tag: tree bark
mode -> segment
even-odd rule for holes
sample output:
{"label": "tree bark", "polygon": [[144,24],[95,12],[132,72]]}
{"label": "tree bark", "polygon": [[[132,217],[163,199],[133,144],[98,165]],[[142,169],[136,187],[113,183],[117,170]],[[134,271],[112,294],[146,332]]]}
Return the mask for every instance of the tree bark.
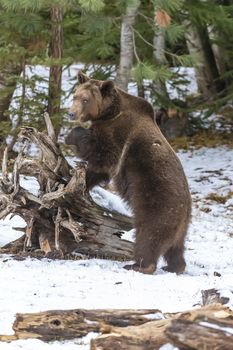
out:
{"label": "tree bark", "polygon": [[[63,56],[63,30],[62,26],[63,14],[63,9],[60,7],[52,7],[50,11],[50,15],[52,24],[50,44],[49,55],[52,61],[50,66],[49,83],[49,97],[48,112],[51,117],[55,116],[58,118],[60,112],[61,94],[62,65],[61,60]],[[60,128],[59,123],[55,123],[58,124],[55,126],[56,134],[58,134]]]}
{"label": "tree bark", "polygon": [[202,25],[202,26],[197,28],[199,36],[200,37],[203,50],[205,58],[205,60],[211,81],[212,85],[210,88],[210,90],[213,85],[213,92],[217,92],[217,93],[221,92],[224,88],[225,87],[224,82],[220,79],[220,75],[216,60],[211,45],[208,31],[206,26]]}
{"label": "tree bark", "polygon": [[210,308],[204,308],[200,310],[194,311],[189,314],[179,318],[172,320],[171,324],[167,327],[165,333],[171,341],[173,345],[177,346],[182,349],[203,350],[211,350],[215,349],[224,350],[233,350],[233,312],[226,308],[221,308],[221,306],[212,305]]}
{"label": "tree bark", "polygon": [[[163,65],[167,63],[167,60],[165,54],[165,40],[164,33],[161,28],[157,27],[156,26],[153,41],[153,53],[154,59],[157,65]],[[157,81],[158,82],[153,82],[153,87],[157,96],[161,98],[163,100],[168,102],[169,98],[165,82]]]}
{"label": "tree bark", "polygon": [[132,67],[133,63],[134,50],[133,25],[134,25],[140,3],[140,0],[135,1],[127,6],[125,15],[123,15],[121,27],[120,56],[120,60],[119,67],[117,72],[116,81],[117,86],[123,90],[128,91],[128,85],[130,77],[130,71]]}
{"label": "tree bark", "polygon": [[100,332],[100,330],[109,330],[113,327],[120,327],[124,328],[130,326],[134,326],[141,325],[150,321],[146,316],[148,314],[154,314],[158,313],[158,310],[126,310],[122,309],[116,310],[94,310],[76,309],[74,310],[53,310],[36,313],[16,314],[16,319],[13,325],[14,335],[8,336],[0,335],[0,341],[9,341],[17,339],[21,339],[36,338],[45,341],[49,341],[67,339],[71,339],[84,336],[91,332]]}
{"label": "tree bark", "polygon": [[153,53],[155,61],[161,64],[166,64],[167,62],[167,60],[165,54],[165,41],[164,32],[158,26],[155,31],[153,41],[153,47],[154,45]]}
{"label": "tree bark", "polygon": [[[131,219],[119,213],[108,210],[97,205],[92,199],[86,189],[86,163],[80,162],[74,170],[68,164],[56,142],[56,135],[47,113],[45,117],[49,134],[41,133],[33,128],[23,128],[19,138],[36,144],[40,150],[41,154],[40,159],[29,160],[24,158],[22,150],[15,161],[12,177],[7,174],[7,152],[3,161],[2,178],[0,182],[0,220],[10,214],[19,215],[25,220],[27,225],[24,237],[17,241],[7,245],[3,251],[16,253],[20,250],[40,247],[41,251],[49,256],[62,257],[66,254],[74,252],[92,257],[103,257],[111,259],[126,260],[132,259],[133,243],[121,239],[122,231],[132,229]],[[40,192],[38,196],[33,195],[19,185],[19,174],[26,174],[37,178],[40,188]]]}
{"label": "tree bark", "polygon": [[203,27],[202,28],[198,28],[189,21],[188,20],[185,22],[187,30],[185,35],[188,49],[190,54],[198,56],[199,60],[199,66],[195,68],[196,76],[199,92],[203,94],[205,99],[209,99],[214,94],[221,91],[223,87],[222,82],[218,79],[220,78],[217,65],[214,56],[210,43],[208,35],[207,29]]}
{"label": "tree bark", "polygon": [[224,49],[215,43],[217,35],[221,37],[221,33],[216,33],[215,28],[212,26],[208,26],[208,34],[211,41],[211,46],[215,59],[218,69],[218,70],[221,75],[225,73],[227,69],[227,67],[225,59],[226,55],[225,54]]}
{"label": "tree bark", "polygon": [[[9,116],[5,115],[5,113],[8,109],[10,105],[12,97],[16,87],[17,83],[17,81],[16,76],[20,76],[20,74],[22,70],[22,63],[20,62],[14,62],[16,63],[11,63],[4,67],[0,69],[0,123],[8,121]],[[0,128],[0,159],[2,159],[3,152],[5,145],[5,137],[1,129],[3,128]]]}

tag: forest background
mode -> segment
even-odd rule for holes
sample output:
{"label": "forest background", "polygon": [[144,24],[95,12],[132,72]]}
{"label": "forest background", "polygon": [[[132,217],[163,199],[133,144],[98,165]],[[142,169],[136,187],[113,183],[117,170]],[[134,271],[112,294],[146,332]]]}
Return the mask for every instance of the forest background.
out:
{"label": "forest background", "polygon": [[[129,82],[135,82],[138,95],[149,99],[157,110],[172,110],[188,119],[192,120],[192,127],[185,134],[190,135],[202,129],[203,119],[208,118],[215,113],[221,113],[222,122],[233,123],[233,109],[232,105],[233,87],[233,0],[225,0],[78,0],[0,0],[0,149],[3,150],[7,141],[11,151],[16,140],[19,129],[22,125],[32,125],[40,130],[44,128],[43,115],[44,111],[48,111],[52,119],[58,135],[67,121],[67,111],[61,103],[64,92],[61,85],[63,71],[79,61],[84,65],[84,71],[91,71],[94,78],[101,79],[114,78],[119,87],[126,90]],[[188,74],[180,67],[193,67],[198,89],[197,93],[189,92],[184,88],[188,81]],[[50,68],[48,79],[37,70],[28,75],[26,70],[38,65]],[[69,92],[71,95],[78,81],[74,75],[73,85]],[[169,92],[172,88],[179,92],[175,99]],[[37,88],[42,84],[47,84],[47,91]],[[15,94],[16,87],[21,94]]]}

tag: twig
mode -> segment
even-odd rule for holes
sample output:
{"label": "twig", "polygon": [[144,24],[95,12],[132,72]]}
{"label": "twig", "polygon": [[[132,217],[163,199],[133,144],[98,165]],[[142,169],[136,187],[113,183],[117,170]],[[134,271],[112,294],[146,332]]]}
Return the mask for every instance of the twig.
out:
{"label": "twig", "polygon": [[7,146],[4,151],[2,163],[2,171],[3,181],[7,179],[8,177],[8,169],[7,165],[8,161],[8,146]]}
{"label": "twig", "polygon": [[23,146],[18,154],[18,155],[14,163],[13,171],[12,176],[12,181],[14,188],[14,190],[13,195],[14,195],[18,192],[19,188],[19,182],[20,178],[19,173],[21,166],[21,165],[23,161],[23,153],[25,149],[28,145],[28,140],[26,140]]}
{"label": "twig", "polygon": [[54,173],[57,174],[59,169],[60,169],[61,163],[62,165],[62,160],[63,160],[61,156],[58,156],[58,159],[57,164],[54,170]]}
{"label": "twig", "polygon": [[32,232],[34,222],[34,218],[32,217],[29,222],[26,228],[26,233],[25,231],[26,236],[25,240],[24,250],[26,250],[25,248],[27,247],[31,247],[31,242],[32,244],[31,240]]}
{"label": "twig", "polygon": [[154,49],[154,45],[152,44],[148,41],[134,28],[133,27],[133,31],[137,34],[140,39],[141,37],[141,41],[142,39],[146,44]]}
{"label": "twig", "polygon": [[143,63],[142,62],[139,57],[137,53],[135,39],[134,30],[133,26],[131,26],[132,36],[133,42],[134,54],[136,58],[139,63]]}
{"label": "twig", "polygon": [[14,165],[12,175],[12,181],[14,189],[14,195],[18,192],[19,188],[19,171],[20,167],[19,164],[21,163],[22,159],[22,153],[20,152],[17,157],[14,163]]}
{"label": "twig", "polygon": [[76,242],[80,242],[86,234],[85,230],[84,229],[81,224],[74,220],[69,210],[67,209],[66,208],[66,212],[68,216],[68,222],[67,220],[63,220],[61,223],[61,224],[64,228],[68,228],[72,233],[74,237]]}
{"label": "twig", "polygon": [[57,215],[55,221],[55,248],[56,250],[60,250],[59,238],[60,232],[60,226],[62,218],[62,208],[60,207],[58,207]]}

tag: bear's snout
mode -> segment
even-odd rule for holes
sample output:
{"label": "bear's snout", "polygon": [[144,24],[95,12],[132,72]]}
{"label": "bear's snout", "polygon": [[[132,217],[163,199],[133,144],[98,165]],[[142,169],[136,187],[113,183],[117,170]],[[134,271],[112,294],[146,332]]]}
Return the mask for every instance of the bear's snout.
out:
{"label": "bear's snout", "polygon": [[75,120],[75,113],[73,112],[69,112],[68,115],[69,119],[71,120]]}

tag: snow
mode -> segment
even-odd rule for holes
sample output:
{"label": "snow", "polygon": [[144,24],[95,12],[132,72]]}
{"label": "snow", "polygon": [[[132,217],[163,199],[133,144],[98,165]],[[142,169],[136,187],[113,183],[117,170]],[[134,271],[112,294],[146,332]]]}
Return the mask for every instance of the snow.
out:
{"label": "snow", "polygon": [[221,327],[217,325],[207,322],[200,322],[200,325],[204,326],[208,328],[212,328],[223,332],[226,333],[228,334],[226,335],[230,335],[232,334],[233,336],[233,332],[232,328],[226,327]]}
{"label": "snow", "polygon": [[[193,216],[186,242],[186,259],[187,265],[185,273],[179,276],[162,271],[163,262],[161,258],[157,271],[154,275],[144,275],[137,272],[123,270],[123,262],[96,259],[73,261],[61,260],[55,261],[46,259],[40,260],[28,258],[22,261],[17,261],[7,255],[0,255],[0,334],[12,334],[12,325],[16,312],[36,312],[52,309],[93,308],[150,308],[159,309],[161,313],[183,311],[201,304],[201,290],[213,288],[218,289],[221,295],[229,298],[228,306],[233,308],[233,223],[232,219],[233,211],[233,202],[232,198],[233,188],[232,176],[233,170],[233,150],[225,147],[205,148],[178,153],[188,178],[193,200]],[[93,335],[83,338],[65,342],[54,342],[46,344],[38,340],[22,340],[9,343],[0,343],[0,350],[27,349],[70,349],[74,347],[78,349],[89,349],[89,340]],[[117,195],[111,193],[97,186],[92,192],[92,196],[98,203],[112,210],[116,210],[129,215],[129,211]],[[18,217],[14,217],[10,222],[9,218],[0,221],[0,246],[20,236],[20,232],[14,231],[12,227],[25,227],[24,221]],[[21,180],[21,185],[36,194],[38,190],[38,185],[35,179],[24,176]],[[207,197],[213,193],[222,196],[228,195],[226,203],[219,203]],[[168,344],[161,349],[176,349]],[[132,238],[133,230],[123,236]]]}
{"label": "snow", "polygon": [[130,210],[124,203],[119,196],[110,192],[109,192],[102,188],[97,186],[91,191],[91,195],[94,201],[98,204],[111,210],[114,210],[122,214],[129,216],[133,215],[132,214]]}
{"label": "snow", "polygon": [[[75,339],[71,341],[55,341],[51,343],[46,343],[37,339],[21,340],[14,341],[10,343],[4,343],[0,342],[1,350],[17,350],[21,349],[26,350],[72,350],[75,348],[75,350],[89,350],[90,348],[90,340],[96,337],[99,334],[92,332],[91,331],[88,335],[80,339]],[[173,350],[173,348],[171,348],[167,350]]]}

